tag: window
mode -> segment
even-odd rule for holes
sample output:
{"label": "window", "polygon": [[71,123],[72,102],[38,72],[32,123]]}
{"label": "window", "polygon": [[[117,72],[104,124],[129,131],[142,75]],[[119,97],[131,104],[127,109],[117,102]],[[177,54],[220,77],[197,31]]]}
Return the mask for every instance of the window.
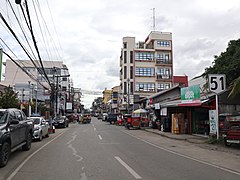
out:
{"label": "window", "polygon": [[163,54],[157,54],[156,57],[157,60],[163,60]]}
{"label": "window", "polygon": [[170,88],[170,84],[165,84],[165,89],[169,89]]}
{"label": "window", "polygon": [[165,69],[165,73],[166,75],[170,75],[170,69]]}
{"label": "window", "polygon": [[140,67],[142,68],[137,67],[136,70],[136,71],[135,75],[138,76],[154,76],[155,74],[155,68],[144,68]]}
{"label": "window", "polygon": [[67,77],[63,77],[62,80],[63,81],[67,81]]}
{"label": "window", "polygon": [[158,89],[164,90],[162,89],[164,89],[164,85],[165,84],[162,83],[158,84]]}
{"label": "window", "polygon": [[138,60],[154,60],[154,53],[148,52],[136,52],[135,55],[135,59]]}
{"label": "window", "polygon": [[133,66],[131,66],[130,69],[130,79],[133,79]]}
{"label": "window", "polygon": [[170,47],[170,41],[157,41],[157,45],[163,47]]}
{"label": "window", "polygon": [[125,48],[126,50],[127,46],[127,42],[124,42],[123,44],[123,48]]}
{"label": "window", "polygon": [[124,94],[127,94],[127,84],[128,83],[124,82]]}
{"label": "window", "polygon": [[62,91],[67,91],[67,87],[65,86],[63,86],[62,89]]}
{"label": "window", "polygon": [[133,63],[133,51],[130,51],[130,63]]}
{"label": "window", "polygon": [[130,93],[133,94],[133,82],[130,82]]}
{"label": "window", "polygon": [[127,77],[127,66],[124,66],[124,79],[128,78]]}
{"label": "window", "polygon": [[164,69],[162,68],[158,68],[157,70],[157,74],[162,75],[164,74]]}
{"label": "window", "polygon": [[127,63],[127,51],[124,51],[124,63]]}
{"label": "window", "polygon": [[136,83],[136,89],[135,87],[136,91],[155,91],[155,84],[153,83]]}

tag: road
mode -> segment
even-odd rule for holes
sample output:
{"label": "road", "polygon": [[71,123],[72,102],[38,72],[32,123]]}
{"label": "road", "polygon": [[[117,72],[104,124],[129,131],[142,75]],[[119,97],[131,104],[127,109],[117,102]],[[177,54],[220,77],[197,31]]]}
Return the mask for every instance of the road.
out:
{"label": "road", "polygon": [[[57,133],[40,142],[34,142],[31,151],[27,152],[17,152],[12,155],[8,165],[0,170],[3,179],[12,180],[77,180],[108,180],[117,179],[132,180],[136,179],[155,180],[168,180],[176,179],[180,180],[205,179],[234,180],[240,179],[240,164],[239,157],[234,155],[220,152],[216,153],[209,150],[198,147],[189,143],[176,141],[139,130],[127,130],[123,127],[114,126],[98,120],[92,117],[92,124],[70,124],[70,127],[65,129],[57,129]],[[24,160],[20,161],[21,157]]]}

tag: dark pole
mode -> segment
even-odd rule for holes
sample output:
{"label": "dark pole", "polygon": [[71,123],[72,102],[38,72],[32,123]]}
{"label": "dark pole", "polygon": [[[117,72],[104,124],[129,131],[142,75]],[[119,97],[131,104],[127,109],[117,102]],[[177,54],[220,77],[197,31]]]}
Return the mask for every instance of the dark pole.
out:
{"label": "dark pole", "polygon": [[57,112],[58,106],[57,108],[58,104],[58,77],[60,76],[56,76],[57,80],[56,81],[56,89],[55,102],[55,107],[56,105],[55,109],[56,107],[55,112],[55,116],[57,116]]}

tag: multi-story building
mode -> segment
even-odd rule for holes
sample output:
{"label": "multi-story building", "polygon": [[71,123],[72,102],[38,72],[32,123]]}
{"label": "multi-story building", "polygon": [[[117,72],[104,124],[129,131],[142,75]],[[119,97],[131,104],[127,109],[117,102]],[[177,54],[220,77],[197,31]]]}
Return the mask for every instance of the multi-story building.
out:
{"label": "multi-story building", "polygon": [[120,83],[121,90],[123,97],[123,101],[128,101],[128,103],[132,104],[138,99],[143,97],[147,97],[157,92],[165,90],[172,87],[173,78],[173,58],[172,33],[160,32],[153,31],[147,37],[144,42],[140,42],[136,43],[135,37],[123,37],[123,46],[121,51],[120,62],[120,77],[121,85]]}
{"label": "multi-story building", "polygon": [[[14,60],[20,66],[18,66],[11,60],[7,60],[4,62],[5,68],[5,78],[2,82],[4,85],[13,87],[15,91],[19,93],[19,98],[22,103],[27,102],[32,98],[39,101],[46,101],[46,100],[50,101],[50,95],[51,88],[49,84],[39,70],[41,68],[36,68],[30,60]],[[55,108],[56,112],[54,113],[59,113],[60,111],[64,111],[66,103],[69,98],[69,93],[71,88],[68,69],[66,65],[61,61],[43,61],[43,66],[46,73],[51,83],[55,85],[55,89],[57,93],[55,97]],[[34,63],[39,64],[38,60]],[[29,76],[25,73],[28,72]],[[22,68],[18,67],[21,66]]]}

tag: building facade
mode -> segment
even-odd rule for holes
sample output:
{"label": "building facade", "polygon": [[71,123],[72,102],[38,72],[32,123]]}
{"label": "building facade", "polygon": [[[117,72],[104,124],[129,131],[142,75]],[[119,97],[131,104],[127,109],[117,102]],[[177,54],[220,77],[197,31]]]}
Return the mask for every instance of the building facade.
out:
{"label": "building facade", "polygon": [[123,37],[123,46],[121,50],[120,63],[120,85],[122,97],[122,101],[130,101],[125,103],[133,105],[138,99],[149,96],[157,92],[166,90],[172,87],[173,79],[173,56],[172,33],[158,32],[154,31],[149,34],[145,41],[136,43],[135,37]]}
{"label": "building facade", "polygon": [[[39,71],[40,68],[36,68],[30,60],[15,60],[16,64],[11,60],[7,60],[4,62],[5,68],[5,78],[1,83],[7,86],[13,87],[14,91],[18,92],[19,100],[24,104],[29,104],[30,99],[35,99],[36,102],[46,102],[50,103],[51,99],[51,94],[52,90],[49,84],[43,76]],[[44,69],[49,79],[51,84],[53,84],[55,88],[54,101],[55,101],[54,105],[55,115],[61,113],[65,113],[66,103],[68,101],[70,92],[72,85],[70,81],[68,69],[66,65],[61,61],[43,61]],[[23,68],[17,67],[16,63],[21,67]],[[39,62],[37,61],[34,63],[39,64]],[[25,73],[27,72],[30,76]]]}

